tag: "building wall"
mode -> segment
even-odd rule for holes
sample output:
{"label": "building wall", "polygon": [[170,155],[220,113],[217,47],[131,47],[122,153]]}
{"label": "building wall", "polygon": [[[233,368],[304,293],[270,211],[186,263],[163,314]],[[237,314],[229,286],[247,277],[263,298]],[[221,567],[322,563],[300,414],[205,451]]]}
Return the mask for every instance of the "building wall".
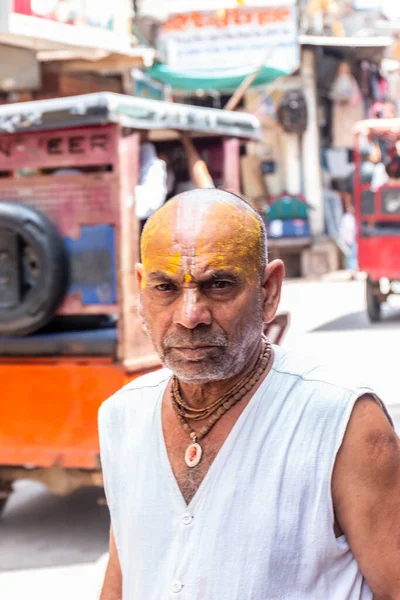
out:
{"label": "building wall", "polygon": [[41,89],[31,95],[33,99],[38,99],[60,97],[76,95],[106,91],[118,93],[122,93],[122,78],[120,75],[106,76],[95,74],[74,74],[68,73],[62,74],[55,72],[54,64],[52,65],[42,64],[42,84]]}

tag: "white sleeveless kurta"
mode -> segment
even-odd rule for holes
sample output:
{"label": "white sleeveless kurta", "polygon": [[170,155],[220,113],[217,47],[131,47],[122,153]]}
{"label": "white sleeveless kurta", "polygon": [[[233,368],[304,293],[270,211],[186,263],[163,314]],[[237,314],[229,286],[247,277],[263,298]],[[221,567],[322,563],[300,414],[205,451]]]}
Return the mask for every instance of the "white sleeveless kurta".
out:
{"label": "white sleeveless kurta", "polygon": [[135,380],[102,405],[99,415],[99,427],[105,486],[123,577],[123,600],[372,600],[372,594],[359,569],[345,537],[335,539],[333,506],[331,495],[331,479],[335,458],[342,441],[355,401],[371,389],[344,384],[320,367],[312,368],[300,358],[274,346],[275,356],[271,371],[245,408],[215,459],[193,500],[187,506],[173,474],[166,451],[161,424],[161,400],[171,373],[165,369]]}

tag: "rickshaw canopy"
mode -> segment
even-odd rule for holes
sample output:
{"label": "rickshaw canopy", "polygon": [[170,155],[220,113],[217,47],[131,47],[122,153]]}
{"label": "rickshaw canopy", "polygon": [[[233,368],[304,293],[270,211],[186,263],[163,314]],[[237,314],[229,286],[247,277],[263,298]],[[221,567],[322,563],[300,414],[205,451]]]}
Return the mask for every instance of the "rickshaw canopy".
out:
{"label": "rickshaw canopy", "polygon": [[153,130],[165,133],[166,129],[172,133],[177,130],[197,132],[204,135],[219,135],[257,140],[261,137],[259,120],[250,114],[162,101],[152,100],[105,92],[91,94],[4,105],[0,107],[0,133],[11,133],[68,128],[109,123],[118,123],[123,127],[140,130]]}

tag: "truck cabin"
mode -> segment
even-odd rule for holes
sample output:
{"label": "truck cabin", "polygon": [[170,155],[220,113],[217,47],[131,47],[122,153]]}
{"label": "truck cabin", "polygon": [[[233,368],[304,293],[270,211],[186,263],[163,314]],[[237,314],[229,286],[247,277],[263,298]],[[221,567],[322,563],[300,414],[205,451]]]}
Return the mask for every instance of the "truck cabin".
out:
{"label": "truck cabin", "polygon": [[198,159],[206,164],[214,185],[240,192],[240,155],[247,141],[260,139],[259,120],[247,114],[137,98],[109,93],[100,93],[73,97],[0,106],[0,359],[66,357],[106,357],[118,362],[127,373],[154,368],[158,363],[137,314],[137,291],[133,267],[139,259],[140,222],[135,213],[135,189],[138,184],[140,145],[145,142],[153,144],[158,156],[165,161],[172,178],[169,194],[178,193],[192,186],[187,153],[180,140],[180,131],[188,132]]}

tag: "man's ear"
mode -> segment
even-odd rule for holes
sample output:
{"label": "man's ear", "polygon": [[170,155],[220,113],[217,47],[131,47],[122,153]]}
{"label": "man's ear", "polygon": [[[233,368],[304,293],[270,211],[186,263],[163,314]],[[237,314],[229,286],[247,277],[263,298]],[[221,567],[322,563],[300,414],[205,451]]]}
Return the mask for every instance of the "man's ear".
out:
{"label": "man's ear", "polygon": [[139,289],[137,309],[143,327],[146,329],[146,325],[144,315],[142,300],[141,296],[141,292],[143,280],[143,264],[139,263],[135,265],[135,269],[136,281]]}
{"label": "man's ear", "polygon": [[135,272],[136,280],[138,287],[139,290],[141,290],[143,282],[143,264],[139,263],[138,262],[135,266]]}
{"label": "man's ear", "polygon": [[277,312],[280,300],[282,286],[285,274],[285,270],[283,262],[280,260],[273,260],[267,265],[265,269],[262,283],[263,297],[263,308],[264,322],[267,323],[271,322],[275,317]]}

